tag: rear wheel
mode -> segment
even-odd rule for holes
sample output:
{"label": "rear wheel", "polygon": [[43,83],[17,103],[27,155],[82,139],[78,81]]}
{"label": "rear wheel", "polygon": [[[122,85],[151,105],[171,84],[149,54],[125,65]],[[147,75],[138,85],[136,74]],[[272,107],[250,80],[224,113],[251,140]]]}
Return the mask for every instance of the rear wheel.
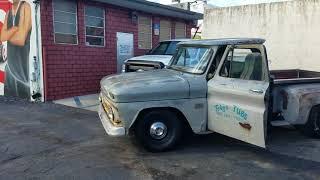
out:
{"label": "rear wheel", "polygon": [[313,107],[311,110],[308,121],[305,125],[299,127],[299,128],[302,132],[304,134],[310,137],[320,138],[320,106],[315,106],[317,107]]}
{"label": "rear wheel", "polygon": [[175,113],[169,111],[163,110],[157,110],[146,113],[143,117],[141,117],[138,121],[135,127],[135,134],[141,144],[148,150],[152,152],[159,152],[168,150],[174,147],[179,141],[181,137],[182,133],[182,124]]}

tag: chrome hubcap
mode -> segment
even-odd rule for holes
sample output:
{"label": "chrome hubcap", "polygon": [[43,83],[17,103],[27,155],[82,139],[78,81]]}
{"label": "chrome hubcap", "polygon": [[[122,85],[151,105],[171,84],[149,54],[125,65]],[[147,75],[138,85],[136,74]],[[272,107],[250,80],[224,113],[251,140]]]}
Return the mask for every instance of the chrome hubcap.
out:
{"label": "chrome hubcap", "polygon": [[161,122],[156,122],[152,124],[150,128],[150,134],[152,138],[159,140],[164,138],[167,134],[167,128],[165,124]]}

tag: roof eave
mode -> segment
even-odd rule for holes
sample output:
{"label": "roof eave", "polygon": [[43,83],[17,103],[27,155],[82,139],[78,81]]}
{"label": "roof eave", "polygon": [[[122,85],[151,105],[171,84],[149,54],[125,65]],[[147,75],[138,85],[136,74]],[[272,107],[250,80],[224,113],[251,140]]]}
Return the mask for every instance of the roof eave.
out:
{"label": "roof eave", "polygon": [[94,0],[94,1],[111,4],[113,5],[122,7],[138,11],[140,11],[153,14],[157,14],[170,17],[179,18],[185,20],[198,20],[203,19],[203,14],[185,10],[174,7],[169,6],[143,0]]}

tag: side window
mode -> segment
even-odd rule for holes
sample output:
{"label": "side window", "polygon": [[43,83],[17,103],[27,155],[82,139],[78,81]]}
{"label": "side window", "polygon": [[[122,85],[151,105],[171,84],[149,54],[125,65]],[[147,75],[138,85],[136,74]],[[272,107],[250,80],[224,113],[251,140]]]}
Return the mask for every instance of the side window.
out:
{"label": "side window", "polygon": [[263,79],[262,57],[261,52],[257,49],[234,49],[230,51],[229,52],[227,58],[224,63],[220,72],[220,76],[225,77],[238,79],[251,80],[262,81]]}
{"label": "side window", "polygon": [[85,6],[85,24],[86,32],[85,30],[86,36],[86,45],[91,46],[101,46],[101,47],[105,46],[105,10],[102,8],[91,6]]}
{"label": "side window", "polygon": [[53,3],[53,15],[54,35],[54,39],[55,43],[70,44],[78,44],[78,40],[77,19],[77,1],[73,0],[72,1],[62,0],[54,0]]}
{"label": "side window", "polygon": [[163,42],[165,43],[160,43],[160,45],[153,50],[152,54],[155,55],[164,55],[166,51],[167,47],[168,49],[169,43]]}

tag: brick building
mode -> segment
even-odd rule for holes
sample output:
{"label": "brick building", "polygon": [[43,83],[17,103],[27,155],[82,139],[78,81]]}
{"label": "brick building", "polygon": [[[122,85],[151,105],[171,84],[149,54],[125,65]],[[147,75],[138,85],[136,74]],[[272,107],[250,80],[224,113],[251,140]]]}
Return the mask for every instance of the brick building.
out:
{"label": "brick building", "polygon": [[45,0],[40,0],[41,14],[41,29],[43,62],[44,86],[45,100],[55,100],[70,97],[95,93],[99,92],[99,83],[102,77],[117,72],[117,33],[128,33],[133,35],[133,55],[137,56],[143,54],[150,49],[162,39],[175,38],[190,38],[191,34],[191,30],[196,24],[196,20],[202,19],[202,14],[197,13],[142,0]]}

